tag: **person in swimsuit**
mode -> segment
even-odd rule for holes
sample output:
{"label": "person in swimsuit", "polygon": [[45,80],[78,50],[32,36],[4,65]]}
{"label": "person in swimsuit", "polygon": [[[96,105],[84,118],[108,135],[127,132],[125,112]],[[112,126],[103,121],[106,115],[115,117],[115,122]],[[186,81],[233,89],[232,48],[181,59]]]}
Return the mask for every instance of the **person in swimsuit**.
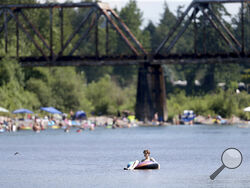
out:
{"label": "person in swimsuit", "polygon": [[145,159],[142,159],[141,162],[148,161],[156,162],[156,160],[152,157],[150,157],[150,151],[148,150],[144,150],[143,152]]}

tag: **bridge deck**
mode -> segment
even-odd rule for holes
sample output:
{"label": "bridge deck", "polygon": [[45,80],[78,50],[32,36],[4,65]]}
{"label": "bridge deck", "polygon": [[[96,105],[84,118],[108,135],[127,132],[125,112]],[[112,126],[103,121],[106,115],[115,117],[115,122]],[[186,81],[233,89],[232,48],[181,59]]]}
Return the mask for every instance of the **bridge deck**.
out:
{"label": "bridge deck", "polygon": [[129,56],[104,56],[100,57],[92,56],[64,56],[60,57],[55,61],[47,61],[43,56],[35,57],[19,57],[18,60],[23,66],[96,66],[111,65],[109,66],[118,65],[138,65],[146,63],[149,63],[153,65],[160,64],[195,64],[200,63],[204,64],[227,63],[232,63],[245,64],[250,63],[250,54],[242,56],[238,56],[237,54],[231,53],[229,54],[200,54],[196,55],[190,54],[183,55],[177,54],[172,54],[164,56],[163,55],[151,56],[137,56],[133,55]]}
{"label": "bridge deck", "polygon": [[246,2],[250,2],[250,0],[195,0],[192,2],[203,3],[237,3]]}
{"label": "bridge deck", "polygon": [[40,8],[67,8],[84,7],[92,7],[97,5],[97,3],[86,2],[82,2],[80,3],[51,3],[35,4],[16,4],[4,5],[0,5],[0,9],[5,8],[21,8],[21,9],[25,8],[29,9]]}
{"label": "bridge deck", "polygon": [[[0,5],[0,9],[5,8],[32,8],[30,9],[35,8],[66,8],[83,7],[90,7],[97,6],[97,3],[85,2],[81,2],[79,3],[52,3],[34,4],[18,4],[4,5]],[[250,3],[250,0],[193,0],[193,2],[198,3],[237,3],[246,2]]]}

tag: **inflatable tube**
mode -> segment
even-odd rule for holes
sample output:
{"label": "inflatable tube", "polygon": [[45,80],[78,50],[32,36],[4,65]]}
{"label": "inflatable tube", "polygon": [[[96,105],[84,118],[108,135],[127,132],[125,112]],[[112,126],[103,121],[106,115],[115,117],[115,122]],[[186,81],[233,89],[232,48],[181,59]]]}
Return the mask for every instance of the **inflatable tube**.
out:
{"label": "inflatable tube", "polygon": [[135,161],[132,161],[127,164],[127,168],[128,168],[135,163],[133,162]]}
{"label": "inflatable tube", "polygon": [[83,132],[81,131],[83,130],[79,129],[75,131],[78,133]]}
{"label": "inflatable tube", "polygon": [[112,125],[108,125],[104,128],[112,128]]}
{"label": "inflatable tube", "polygon": [[28,126],[23,126],[19,128],[21,129],[19,130],[32,130],[32,127]]}
{"label": "inflatable tube", "polygon": [[51,126],[50,127],[50,128],[55,129],[60,129],[61,127],[57,125],[53,125]]}
{"label": "inflatable tube", "polygon": [[157,162],[147,161],[143,161],[145,162],[141,162],[133,169],[159,169],[159,164]]}

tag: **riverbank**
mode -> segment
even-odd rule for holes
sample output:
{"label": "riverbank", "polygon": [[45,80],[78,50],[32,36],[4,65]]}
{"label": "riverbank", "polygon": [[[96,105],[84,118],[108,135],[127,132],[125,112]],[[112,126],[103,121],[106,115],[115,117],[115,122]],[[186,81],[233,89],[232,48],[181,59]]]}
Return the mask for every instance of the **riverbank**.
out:
{"label": "riverbank", "polygon": [[119,128],[128,128],[142,126],[146,127],[155,126],[153,127],[161,126],[182,125],[180,124],[189,125],[195,125],[199,124],[206,125],[250,125],[250,121],[243,120],[238,117],[234,116],[228,119],[223,118],[219,117],[205,117],[199,115],[190,121],[174,120],[170,122],[150,121],[146,122],[139,121],[134,118],[134,116],[130,117],[125,117],[121,118],[105,116],[94,116],[87,118],[83,120],[57,119],[51,118],[44,117],[46,118],[22,119],[12,119],[8,117],[0,116],[0,132],[13,132],[21,130],[32,130],[38,132],[48,129],[62,129],[66,132],[68,132],[74,127],[78,129],[76,131],[80,132],[84,130],[88,129],[92,131],[97,127],[110,128],[114,129]]}

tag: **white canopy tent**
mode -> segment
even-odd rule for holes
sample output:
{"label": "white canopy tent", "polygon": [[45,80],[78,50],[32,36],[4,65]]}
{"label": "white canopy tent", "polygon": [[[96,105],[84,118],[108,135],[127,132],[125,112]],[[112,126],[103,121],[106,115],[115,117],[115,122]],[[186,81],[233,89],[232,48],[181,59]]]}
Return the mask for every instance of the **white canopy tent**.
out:
{"label": "white canopy tent", "polygon": [[250,106],[245,108],[244,109],[245,112],[250,112]]}
{"label": "white canopy tent", "polygon": [[6,109],[2,107],[0,107],[0,112],[5,112],[7,113],[10,112]]}

